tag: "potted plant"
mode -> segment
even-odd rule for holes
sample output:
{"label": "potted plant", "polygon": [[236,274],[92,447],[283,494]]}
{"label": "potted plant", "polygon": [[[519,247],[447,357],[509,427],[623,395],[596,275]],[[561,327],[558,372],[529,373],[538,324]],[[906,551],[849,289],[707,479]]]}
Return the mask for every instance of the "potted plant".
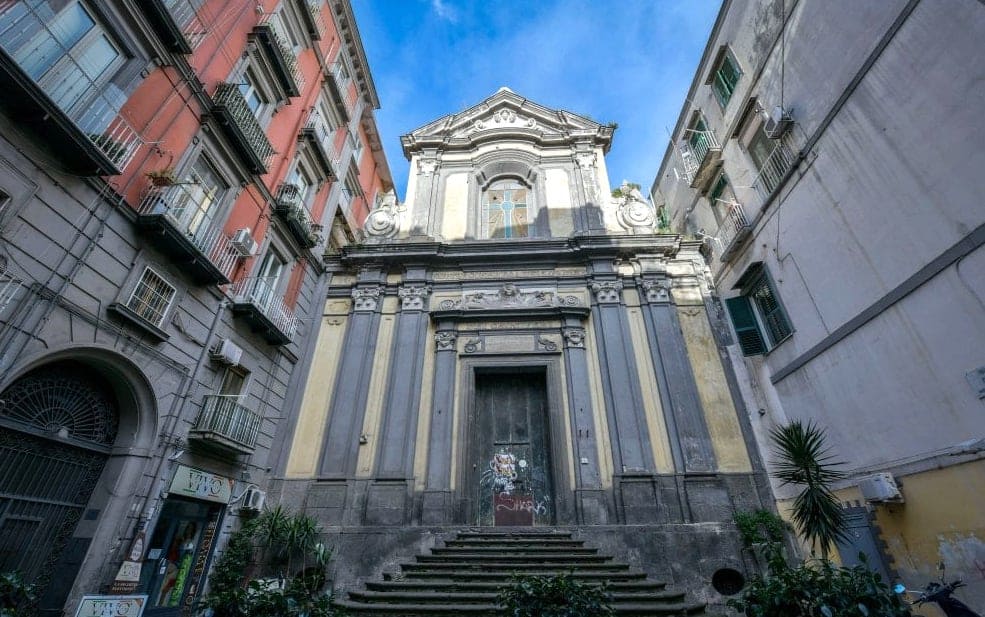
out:
{"label": "potted plant", "polygon": [[145,175],[150,181],[152,185],[160,187],[174,185],[178,183],[178,179],[174,167],[167,167],[162,169],[146,171]]}

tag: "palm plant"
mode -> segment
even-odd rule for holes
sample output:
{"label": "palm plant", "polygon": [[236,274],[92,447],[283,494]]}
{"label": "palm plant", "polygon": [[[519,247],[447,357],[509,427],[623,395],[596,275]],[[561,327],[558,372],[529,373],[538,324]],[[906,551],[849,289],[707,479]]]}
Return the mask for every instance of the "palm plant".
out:
{"label": "palm plant", "polygon": [[792,516],[799,533],[809,541],[814,548],[819,547],[823,558],[827,559],[831,544],[846,537],[843,525],[842,512],[837,499],[831,489],[831,484],[846,475],[837,468],[843,463],[834,460],[825,441],[826,437],[823,429],[810,421],[805,424],[798,420],[787,425],[774,428],[770,433],[778,454],[773,475],[785,485],[790,484],[803,486],[794,502]]}

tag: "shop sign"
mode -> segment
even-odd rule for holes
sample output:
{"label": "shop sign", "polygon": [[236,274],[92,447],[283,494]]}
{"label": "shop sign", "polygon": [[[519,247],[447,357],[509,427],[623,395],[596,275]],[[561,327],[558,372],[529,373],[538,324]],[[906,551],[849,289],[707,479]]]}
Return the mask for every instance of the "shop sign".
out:
{"label": "shop sign", "polygon": [[106,595],[84,595],[76,613],[75,617],[140,617],[143,613],[148,596],[142,595],[111,596]]}
{"label": "shop sign", "polygon": [[232,492],[233,480],[225,477],[182,465],[179,465],[176,470],[169,491],[171,494],[220,503],[225,504],[229,502]]}

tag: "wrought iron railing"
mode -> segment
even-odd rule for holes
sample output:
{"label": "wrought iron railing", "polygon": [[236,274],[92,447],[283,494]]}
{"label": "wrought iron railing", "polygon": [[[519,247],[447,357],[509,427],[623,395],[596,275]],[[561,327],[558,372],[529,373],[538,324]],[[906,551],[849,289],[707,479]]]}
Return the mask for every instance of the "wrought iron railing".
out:
{"label": "wrought iron railing", "polygon": [[21,280],[13,276],[3,264],[0,264],[0,316],[2,316],[6,308],[13,300],[23,284]]}
{"label": "wrought iron railing", "polygon": [[717,200],[716,208],[720,205],[725,207],[725,217],[715,235],[716,244],[720,254],[724,260],[734,250],[736,242],[742,239],[750,230],[750,224],[740,203],[732,201]]}
{"label": "wrought iron railing", "polygon": [[785,174],[793,165],[796,160],[796,156],[792,149],[781,139],[776,141],[776,145],[771,153],[763,163],[757,175],[752,184],[756,189],[762,199],[766,199],[779,185]]}
{"label": "wrought iron railing", "polygon": [[270,38],[274,43],[273,48],[281,57],[282,61],[295,85],[298,93],[304,91],[305,81],[299,65],[297,56],[289,42],[289,38],[284,34],[279,15],[275,13],[270,13],[262,17],[257,27],[267,30]]}
{"label": "wrought iron railing", "polygon": [[[45,13],[46,3],[34,2],[0,2],[0,44],[56,106],[73,121],[81,133],[99,149],[120,172],[124,171],[143,142],[140,136],[120,114],[124,96],[108,83],[95,81],[88,71],[62,42],[64,37],[52,29],[52,16]],[[51,79],[49,74],[56,70],[52,68],[42,73],[37,49],[46,48],[46,53],[57,57],[58,79]],[[111,90],[117,96],[110,97]]]}
{"label": "wrought iron railing", "polygon": [[283,297],[277,293],[277,277],[249,277],[234,284],[231,291],[234,303],[250,304],[258,310],[282,333],[288,338],[293,337],[298,325],[298,320],[292,308],[287,305]]}
{"label": "wrought iron railing", "polygon": [[277,197],[277,212],[288,222],[289,226],[301,244],[307,247],[314,246],[318,241],[313,228],[313,223],[304,203],[304,196],[301,190],[297,185],[286,183],[281,185]]}
{"label": "wrought iron railing", "polygon": [[678,150],[684,170],[684,174],[689,184],[693,182],[696,175],[702,164],[710,152],[714,150],[721,150],[721,146],[713,132],[708,130],[699,131],[688,128],[687,136],[678,142]]}
{"label": "wrought iron railing", "polygon": [[218,225],[213,225],[215,203],[198,185],[190,184],[163,187],[152,187],[141,203],[139,213],[145,216],[161,215],[175,230],[186,237],[228,280],[239,256],[232,246],[231,240]]}
{"label": "wrought iron railing", "polygon": [[214,97],[215,103],[227,109],[235,125],[236,129],[242,136],[244,141],[265,168],[269,165],[269,160],[274,153],[274,149],[261,126],[240,92],[238,85],[233,83],[220,83]]}
{"label": "wrought iron railing", "polygon": [[261,421],[260,415],[248,409],[239,403],[239,397],[234,395],[206,395],[203,402],[203,406],[193,431],[204,433],[211,433],[240,445],[249,450],[254,449],[260,431]]}
{"label": "wrought iron railing", "polygon": [[191,50],[196,49],[207,33],[207,29],[199,14],[196,4],[200,5],[203,3],[192,0],[158,0],[162,3],[176,26],[182,33]]}
{"label": "wrought iron railing", "polygon": [[299,0],[304,17],[307,22],[309,33],[313,39],[319,40],[325,35],[326,27],[322,11],[326,4],[324,0]]}

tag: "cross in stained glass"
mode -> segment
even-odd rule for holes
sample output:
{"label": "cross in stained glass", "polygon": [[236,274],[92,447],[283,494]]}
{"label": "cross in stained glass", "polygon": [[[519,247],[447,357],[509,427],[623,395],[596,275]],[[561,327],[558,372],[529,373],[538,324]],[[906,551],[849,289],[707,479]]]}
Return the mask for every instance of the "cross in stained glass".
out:
{"label": "cross in stained glass", "polygon": [[514,186],[507,188],[487,190],[486,205],[487,237],[508,239],[512,238],[527,237],[527,216],[526,189]]}

